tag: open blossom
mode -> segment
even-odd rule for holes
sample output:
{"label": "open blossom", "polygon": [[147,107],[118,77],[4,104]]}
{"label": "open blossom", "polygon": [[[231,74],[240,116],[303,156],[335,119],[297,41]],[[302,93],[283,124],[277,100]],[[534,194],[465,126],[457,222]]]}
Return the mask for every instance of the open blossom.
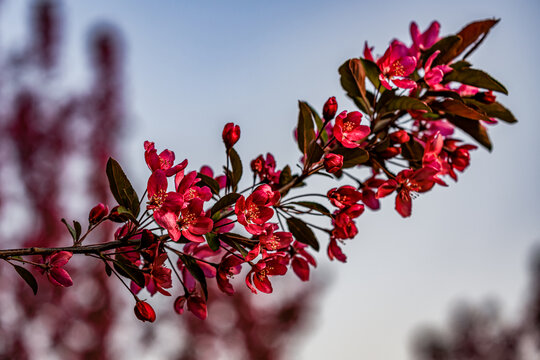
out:
{"label": "open blossom", "polygon": [[153,210],[153,217],[158,224],[168,230],[169,232],[176,227],[176,221],[184,203],[184,199],[183,195],[176,192],[167,192],[168,183],[166,175],[164,170],[158,169],[152,173],[148,181],[147,189],[149,201],[147,207],[149,210]]}
{"label": "open blossom", "polygon": [[437,21],[433,21],[427,29],[422,34],[419,30],[416,22],[411,22],[410,27],[410,33],[413,43],[411,50],[412,50],[419,55],[420,51],[423,51],[428,49],[438,41],[438,37],[440,29],[440,25]]}
{"label": "open blossom", "polygon": [[281,171],[275,171],[276,164],[275,160],[272,154],[268,153],[267,152],[266,159],[261,155],[260,155],[255,159],[251,161],[251,168],[254,173],[259,176],[260,181],[269,180],[271,183],[278,184]]}
{"label": "open blossom", "polygon": [[262,292],[267,293],[271,293],[273,290],[272,285],[269,279],[269,276],[280,275],[284,275],[287,271],[287,266],[283,264],[288,262],[286,258],[279,256],[275,256],[275,257],[263,259],[253,266],[251,270],[246,277],[246,283],[248,287],[253,293],[257,293],[257,289]]}
{"label": "open blossom", "polygon": [[369,126],[361,125],[362,114],[358,111],[348,112],[344,111],[336,117],[335,125],[333,131],[335,137],[345,148],[355,148],[360,146],[357,142],[368,136],[370,132]]}
{"label": "open blossom", "polygon": [[175,157],[174,152],[166,149],[158,155],[153,142],[145,141],[144,145],[145,151],[145,159],[148,166],[152,172],[160,169],[164,171],[167,177],[171,176],[184,169],[188,165],[187,159],[178,165],[174,165]]}
{"label": "open blossom", "polygon": [[379,79],[382,85],[389,90],[393,89],[388,81],[392,81],[397,87],[407,89],[413,89],[417,86],[415,81],[405,78],[408,76],[416,69],[417,61],[415,57],[409,55],[409,48],[398,42],[393,42],[389,47],[381,58],[377,60],[377,64],[381,72]]}
{"label": "open blossom", "polygon": [[468,144],[458,145],[459,140],[449,139],[445,139],[444,144],[444,153],[446,154],[447,172],[454,180],[457,180],[457,175],[455,170],[462,172],[469,166],[470,162],[470,155],[469,151],[472,150],[477,149],[477,146]]}
{"label": "open blossom", "polygon": [[246,230],[253,235],[258,235],[263,233],[265,223],[272,218],[274,211],[270,207],[278,202],[280,198],[280,193],[277,191],[273,191],[269,185],[265,184],[260,186],[246,199],[243,195],[238,198],[235,206],[235,210],[239,223],[245,226]]}
{"label": "open blossom", "polygon": [[362,198],[362,194],[355,188],[349,185],[345,185],[339,188],[334,188],[328,191],[327,196],[331,203],[335,206],[341,209],[352,205],[357,203]]}
{"label": "open blossom", "polygon": [[61,286],[68,287],[73,285],[73,281],[68,273],[63,267],[69,260],[73,254],[67,251],[61,251],[53,253],[52,255],[42,257],[42,262],[45,266],[45,268],[39,267],[40,273],[46,273],[49,281],[55,285]]}
{"label": "open blossom", "polygon": [[317,264],[313,256],[306,251],[307,245],[295,241],[292,245],[291,266],[295,274],[303,281],[308,281],[310,274],[310,269],[309,265],[310,265],[316,268]]}
{"label": "open blossom", "polygon": [[341,262],[345,263],[347,259],[346,255],[344,254],[338,244],[336,239],[332,237],[331,237],[327,250],[327,254],[330,260],[332,260],[336,259]]}
{"label": "open blossom", "polygon": [[201,243],[205,241],[203,236],[212,230],[213,226],[213,221],[207,216],[203,209],[203,201],[198,198],[194,198],[188,205],[187,207],[181,210],[181,217],[177,223],[179,232],[175,232],[170,236],[174,241],[178,241],[180,233],[189,240],[194,242]]}
{"label": "open blossom", "polygon": [[241,266],[245,261],[238,256],[226,254],[223,258],[220,263],[218,268],[216,278],[217,284],[220,290],[226,294],[231,295],[234,293],[234,289],[232,285],[229,280],[229,278],[240,273],[241,269]]}
{"label": "open blossom", "polygon": [[427,85],[436,90],[442,90],[446,88],[440,84],[444,77],[444,75],[452,71],[453,70],[450,66],[446,65],[439,65],[432,68],[432,64],[436,57],[440,54],[440,50],[437,50],[429,57],[424,66],[425,73],[424,78]]}

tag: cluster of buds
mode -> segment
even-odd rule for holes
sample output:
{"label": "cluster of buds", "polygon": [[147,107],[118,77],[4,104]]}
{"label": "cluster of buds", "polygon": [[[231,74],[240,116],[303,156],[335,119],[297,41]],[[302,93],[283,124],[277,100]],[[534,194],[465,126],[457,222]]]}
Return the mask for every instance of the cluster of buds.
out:
{"label": "cluster of buds", "polygon": [[[321,234],[328,234],[327,255],[332,260],[347,261],[342,246],[359,233],[356,221],[366,210],[377,211],[381,206],[380,198],[395,194],[395,210],[403,217],[411,216],[413,199],[438,185],[447,187],[447,177],[457,182],[457,172],[463,172],[470,164],[470,151],[478,147],[458,138],[458,132],[462,131],[487,149],[491,149],[486,124],[516,121],[512,113],[497,101],[493,92],[508,93],[503,85],[484,72],[473,68],[465,59],[456,59],[466,50],[473,51],[498,20],[484,20],[467,25],[459,33],[443,38],[439,36],[439,24],[435,21],[422,33],[415,23],[411,24],[411,46],[395,39],[378,59],[366,42],[363,58],[348,59],[339,69],[343,87],[358,109],[338,112],[338,100],[331,96],[322,107],[322,116],[306,102],[300,102],[296,138],[301,155],[300,171],[295,173],[292,166],[278,167],[273,154],[259,156],[250,162],[253,182],[243,189],[239,189],[244,171],[241,159],[234,146],[240,140],[240,127],[232,123],[225,124],[222,134],[227,160],[223,173],[216,175],[209,166],[187,172],[188,160],[176,163],[173,151],[165,150],[158,154],[153,142],[144,143],[144,157],[150,171],[146,191],[146,205],[142,215],[140,207],[145,199],[138,196],[118,163],[110,158],[107,168],[111,191],[118,204],[109,212],[107,205],[99,204],[90,211],[88,231],[82,235],[80,223],[67,224],[75,245],[60,252],[46,250],[41,262],[35,264],[55,285],[70,286],[73,282],[63,267],[74,253],[89,253],[104,262],[107,274],[131,280],[131,285],[125,284],[135,299],[135,314],[140,320],[153,322],[157,316],[148,301],[138,299],[144,291],[150,295],[176,296],[172,306],[179,315],[186,309],[201,320],[207,317],[208,282],[215,278],[217,289],[231,296],[235,291],[231,278],[244,272],[246,286],[253,292],[273,292],[271,277],[285,275],[290,268],[303,281],[309,280],[311,269],[318,264],[310,251],[319,251]],[[330,187],[326,194],[304,192],[293,196],[292,192],[305,186],[309,177],[317,174],[337,180],[351,180],[350,184]],[[92,230],[105,221],[121,223],[111,243],[85,246],[82,242]],[[31,284],[31,279],[18,266],[17,270]],[[322,226],[320,218],[326,218],[329,227]]]}

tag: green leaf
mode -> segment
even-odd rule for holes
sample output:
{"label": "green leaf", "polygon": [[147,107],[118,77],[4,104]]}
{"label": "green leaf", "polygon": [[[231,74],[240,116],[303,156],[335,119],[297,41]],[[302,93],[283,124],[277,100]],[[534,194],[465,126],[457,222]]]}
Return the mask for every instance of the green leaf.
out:
{"label": "green leaf", "polygon": [[12,264],[20,277],[29,285],[35,295],[37,294],[38,290],[38,285],[36,280],[32,273],[30,271],[23,267],[18,265]]}
{"label": "green leaf", "polygon": [[120,205],[117,209],[117,213],[123,217],[128,219],[135,224],[138,225],[138,222],[136,218],[129,209],[125,208],[125,207]]}
{"label": "green leaf", "polygon": [[287,218],[287,223],[289,230],[293,235],[296,240],[302,243],[306,244],[310,246],[318,252],[320,248],[318,241],[313,232],[306,223],[299,219],[294,217]]}
{"label": "green leaf", "polygon": [[318,212],[325,215],[332,216],[331,212],[325,207],[322,205],[318,203],[309,201],[299,201],[297,202],[292,202],[292,204],[294,204],[305,207]]}
{"label": "green leaf", "polygon": [[456,70],[462,70],[460,69],[470,68],[471,66],[472,65],[468,62],[464,60],[460,60],[462,61],[458,61],[450,65],[450,67]]}
{"label": "green leaf", "polygon": [[107,260],[104,260],[105,270],[107,276],[110,277],[112,274],[112,268],[110,266],[107,262]]}
{"label": "green leaf", "polygon": [[113,265],[116,271],[121,275],[132,280],[134,282],[140,287],[143,288],[145,285],[145,280],[144,273],[140,269],[135,267],[131,265],[131,263],[122,256],[117,256],[117,259],[112,261],[114,261]]}
{"label": "green leaf", "polygon": [[211,213],[212,215],[216,213],[224,208],[229,206],[235,204],[238,199],[241,195],[237,193],[229,193],[221,198],[215,203],[211,209]]}
{"label": "green leaf", "polygon": [[196,259],[188,255],[178,255],[188,270],[195,279],[199,282],[204,293],[206,299],[208,299],[208,292],[207,287],[206,278],[203,271],[200,267],[196,261]]}
{"label": "green leaf", "polygon": [[308,153],[310,143],[312,142],[315,137],[314,126],[312,118],[311,111],[309,105],[305,102],[299,100],[299,113],[297,129],[298,137],[298,145],[300,150],[304,155]]}
{"label": "green leaf", "polygon": [[370,82],[374,85],[375,89],[380,89],[381,93],[385,89],[382,87],[379,79],[380,71],[379,67],[373,62],[369,60],[365,59],[360,59],[367,78],[371,81]]}
{"label": "green leaf", "polygon": [[486,128],[478,121],[460,117],[458,116],[449,116],[448,120],[471,136],[482,145],[490,151],[492,150],[492,145],[487,132]]}
{"label": "green leaf", "polygon": [[457,70],[456,69],[447,74],[444,78],[444,82],[455,81],[464,84],[474,86],[485,89],[497,91],[508,95],[508,91],[500,82],[493,78],[488,74],[480,70],[469,68]]}
{"label": "green leaf", "polygon": [[354,148],[350,149],[350,148],[341,147],[332,151],[333,153],[341,155],[344,157],[343,162],[343,168],[349,168],[367,162],[369,159],[369,153],[365,150],[361,148]]}
{"label": "green leaf", "polygon": [[220,190],[218,182],[214,179],[208,176],[201,173],[198,173],[196,177],[200,179],[200,184],[204,186],[208,186],[213,194],[214,194],[218,195]]}
{"label": "green leaf", "polygon": [[290,182],[293,178],[290,167],[289,165],[286,165],[281,172],[280,175],[279,183],[280,187],[281,187]]}
{"label": "green leaf", "polygon": [[308,155],[306,163],[307,168],[308,167],[312,164],[319,161],[324,154],[323,150],[319,144],[313,141],[309,147]]}
{"label": "green leaf", "polygon": [[106,169],[107,176],[109,181],[109,185],[114,198],[119,204],[130,210],[136,218],[139,214],[140,209],[139,204],[139,197],[119,164],[115,159],[109,158]]}
{"label": "green leaf", "polygon": [[238,154],[234,149],[235,148],[231,148],[230,150],[229,148],[229,154],[231,162],[232,170],[232,180],[231,184],[234,192],[235,190],[236,192],[238,184],[242,176],[243,170],[243,168],[241,160]]}
{"label": "green leaf", "polygon": [[484,120],[488,121],[490,120],[488,116],[482,113],[475,110],[464,103],[456,100],[451,99],[447,99],[440,103],[432,103],[432,107],[437,110],[442,111],[445,113],[450,114],[457,115],[466,118],[476,120]]}
{"label": "green leaf", "polygon": [[490,104],[486,104],[472,99],[465,99],[465,103],[473,107],[475,107],[484,112],[488,116],[497,118],[501,120],[510,123],[514,123],[518,121],[511,112],[500,103],[496,102]]}
{"label": "green leaf", "polygon": [[205,235],[206,240],[211,250],[216,251],[219,249],[220,245],[220,241],[217,234],[215,233],[210,232]]}
{"label": "green leaf", "polygon": [[67,222],[63,217],[61,220],[62,223],[64,223],[71,235],[74,241],[78,241],[76,240],[78,239],[76,230],[70,225]]}
{"label": "green leaf", "polygon": [[398,110],[424,110],[431,113],[431,108],[422,101],[415,98],[410,97],[406,96],[396,96],[388,101],[384,107],[387,112],[392,112]]}

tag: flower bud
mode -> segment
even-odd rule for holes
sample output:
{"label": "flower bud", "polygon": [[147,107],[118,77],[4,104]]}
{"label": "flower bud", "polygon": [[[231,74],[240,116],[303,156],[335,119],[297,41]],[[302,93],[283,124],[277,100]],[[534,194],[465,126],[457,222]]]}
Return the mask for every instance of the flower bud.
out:
{"label": "flower bud", "polygon": [[227,149],[228,149],[232,148],[235,143],[239,140],[240,136],[240,128],[238,125],[234,125],[234,123],[227,123],[224,128],[223,130],[222,137]]}
{"label": "flower bud", "polygon": [[107,206],[102,203],[100,203],[93,208],[92,208],[89,214],[89,223],[92,225],[97,223],[101,220],[106,216],[108,215],[109,211],[108,206]]}
{"label": "flower bud", "polygon": [[324,105],[323,110],[323,116],[326,121],[333,119],[337,111],[338,105],[335,97],[330,97],[326,102]]}
{"label": "flower bud", "polygon": [[481,92],[477,94],[481,101],[487,104],[491,104],[495,102],[496,101],[496,97],[493,93],[491,90],[487,92]]}
{"label": "flower bud", "polygon": [[332,173],[334,173],[338,171],[342,168],[343,164],[343,156],[338,154],[329,153],[324,157],[324,161],[323,163],[325,168],[327,172]]}
{"label": "flower bud", "polygon": [[144,322],[145,321],[154,322],[156,318],[156,315],[153,308],[147,302],[143,301],[137,301],[136,305],[134,309],[135,314],[138,319]]}
{"label": "flower bud", "polygon": [[404,130],[400,130],[389,134],[390,139],[392,143],[401,144],[405,143],[409,141],[410,137],[406,131]]}
{"label": "flower bud", "polygon": [[184,310],[187,299],[185,295],[181,296],[180,296],[175,300],[174,304],[174,308],[175,312],[181,315],[184,313]]}

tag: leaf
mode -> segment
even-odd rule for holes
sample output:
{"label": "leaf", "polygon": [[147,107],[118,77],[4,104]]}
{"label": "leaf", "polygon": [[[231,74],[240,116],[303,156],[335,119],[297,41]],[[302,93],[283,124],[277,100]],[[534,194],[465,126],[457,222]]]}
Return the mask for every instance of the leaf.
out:
{"label": "leaf", "polygon": [[487,19],[485,20],[477,21],[469,24],[464,27],[457,35],[463,39],[461,43],[455,50],[457,56],[462,53],[465,49],[478,40],[479,37],[483,35],[487,35],[492,27],[498,23],[501,19]]}
{"label": "leaf", "polygon": [[418,168],[422,166],[421,162],[423,157],[424,151],[424,147],[412,137],[410,137],[409,141],[401,145],[401,153],[404,158],[409,161],[409,164],[414,168]]}
{"label": "leaf", "polygon": [[208,176],[201,173],[198,173],[196,177],[200,179],[200,183],[205,186],[208,186],[212,192],[214,194],[218,195],[220,190],[218,182],[214,179]]}
{"label": "leaf", "polygon": [[450,67],[456,70],[462,70],[460,69],[470,68],[471,66],[472,65],[468,62],[464,60],[460,60],[462,61],[458,61],[452,64],[450,64]]}
{"label": "leaf", "polygon": [[369,154],[366,150],[359,148],[354,148],[350,149],[350,148],[341,147],[334,150],[333,153],[335,153],[344,156],[343,163],[343,168],[349,168],[367,162],[369,159]]}
{"label": "leaf", "polygon": [[74,221],[74,226],[76,238],[77,241],[79,239],[82,232],[82,228],[80,223],[78,221]]}
{"label": "leaf", "polygon": [[110,277],[112,274],[112,268],[110,266],[107,262],[107,260],[104,260],[105,270],[107,276]]}
{"label": "leaf", "polygon": [[314,142],[313,141],[309,147],[308,154],[306,165],[308,167],[312,164],[319,161],[324,154],[324,151],[318,143]]}
{"label": "leaf", "polygon": [[211,250],[216,251],[218,250],[220,246],[220,242],[216,233],[214,233],[210,232],[205,235],[206,240]]}
{"label": "leaf", "polygon": [[237,190],[237,186],[242,176],[243,170],[243,168],[241,160],[238,154],[234,148],[229,149],[229,154],[231,161],[233,183],[232,181],[233,190],[235,191]]}
{"label": "leaf", "polygon": [[18,265],[12,264],[12,265],[15,269],[19,275],[30,287],[35,295],[37,294],[38,290],[38,285],[36,280],[32,273],[30,271],[23,267]]}
{"label": "leaf", "polygon": [[[319,132],[322,131],[323,122],[321,118],[317,112],[312,106],[308,104],[310,110],[316,125]],[[325,143],[328,139],[328,137],[326,131],[323,131],[321,135],[321,137]]]}
{"label": "leaf", "polygon": [[211,213],[212,215],[216,213],[222,209],[228,206],[235,204],[238,199],[241,195],[237,193],[229,193],[221,198],[215,203],[211,209]]}
{"label": "leaf", "polygon": [[456,100],[451,99],[447,99],[440,103],[433,103],[432,106],[433,107],[448,114],[452,114],[460,116],[466,118],[476,120],[484,120],[488,121],[490,120],[488,116],[475,110],[468,106],[464,103]]}
{"label": "leaf", "polygon": [[474,107],[478,108],[484,112],[490,117],[494,117],[509,123],[514,123],[518,121],[511,112],[500,103],[496,102],[490,104],[486,104],[472,99],[465,99],[465,103]]}
{"label": "leaf", "polygon": [[464,101],[459,94],[453,91],[436,91],[428,90],[430,91],[426,91],[423,97],[436,97],[434,98],[440,97],[447,98],[451,98],[455,100],[463,102]]}
{"label": "leaf", "polygon": [[135,224],[138,225],[138,222],[136,218],[129,209],[125,208],[126,207],[119,205],[116,210],[118,214],[124,218],[124,219],[129,220]]}
{"label": "leaf", "polygon": [[309,201],[299,201],[297,202],[292,202],[292,204],[294,204],[308,208],[312,210],[318,211],[320,213],[325,215],[332,216],[331,212],[328,209],[322,205],[318,203]]}
{"label": "leaf", "polygon": [[392,112],[398,110],[424,110],[431,113],[431,108],[422,101],[415,98],[410,97],[406,96],[397,96],[390,100],[389,100],[384,108],[388,111]]}
{"label": "leaf", "polygon": [[439,49],[440,53],[433,62],[433,66],[444,64],[448,63],[458,55],[457,50],[464,39],[457,35],[452,35],[441,39],[425,52],[422,56],[421,62],[425,63],[428,58],[435,52]]}
{"label": "leaf", "polygon": [[311,113],[309,106],[306,102],[299,101],[299,113],[297,129],[298,135],[298,146],[303,155],[307,154],[310,144],[315,137],[314,126]]}
{"label": "leaf", "polygon": [[70,225],[67,222],[63,217],[61,220],[65,225],[70,233],[74,241],[77,241],[77,233],[75,229]]}
{"label": "leaf", "polygon": [[199,282],[204,293],[206,299],[208,299],[208,293],[206,279],[204,273],[194,258],[188,255],[180,255],[179,256],[186,267],[193,277]]}
{"label": "leaf", "polygon": [[497,91],[508,95],[508,91],[500,82],[493,78],[488,74],[480,70],[469,68],[463,68],[465,69],[456,70],[456,69],[449,73],[444,77],[444,82],[454,81],[459,82],[463,84],[474,86],[485,89]]}
{"label": "leaf", "polygon": [[379,79],[380,71],[379,67],[373,62],[369,60],[365,59],[360,59],[364,69],[366,76],[374,86],[376,90],[377,89],[380,88],[381,93],[383,90],[383,88],[381,88],[381,84]]}
{"label": "leaf", "polygon": [[313,232],[306,223],[299,219],[294,217],[287,218],[287,223],[289,230],[293,235],[296,240],[302,243],[306,244],[310,246],[318,252],[320,248],[318,241]]}
{"label": "leaf", "polygon": [[252,241],[249,239],[238,234],[232,233],[223,233],[225,234],[220,234],[219,233],[218,238],[241,253],[242,256],[245,257],[247,256],[248,252],[242,245],[245,244],[252,246]]}
{"label": "leaf", "polygon": [[110,188],[114,198],[119,204],[130,210],[136,218],[139,214],[140,209],[139,204],[139,197],[119,164],[115,159],[109,158],[107,163],[106,170]]}
{"label": "leaf", "polygon": [[346,62],[337,70],[341,74],[340,81],[343,88],[347,93],[347,94],[363,112],[369,112],[370,107],[367,102],[365,82],[366,74],[364,67],[361,60],[357,58],[346,60]]}
{"label": "leaf", "polygon": [[145,284],[145,280],[144,273],[140,269],[133,266],[122,256],[118,256],[116,260],[112,260],[114,261],[113,265],[116,271],[121,275],[125,277],[130,279],[138,285],[139,287],[144,288]]}
{"label": "leaf", "polygon": [[487,132],[486,128],[478,121],[468,119],[457,116],[449,116],[448,120],[471,136],[482,145],[490,151],[492,150],[492,145]]}
{"label": "leaf", "polygon": [[283,169],[280,174],[279,183],[280,187],[281,187],[293,180],[293,178],[290,167],[289,165],[286,165]]}

